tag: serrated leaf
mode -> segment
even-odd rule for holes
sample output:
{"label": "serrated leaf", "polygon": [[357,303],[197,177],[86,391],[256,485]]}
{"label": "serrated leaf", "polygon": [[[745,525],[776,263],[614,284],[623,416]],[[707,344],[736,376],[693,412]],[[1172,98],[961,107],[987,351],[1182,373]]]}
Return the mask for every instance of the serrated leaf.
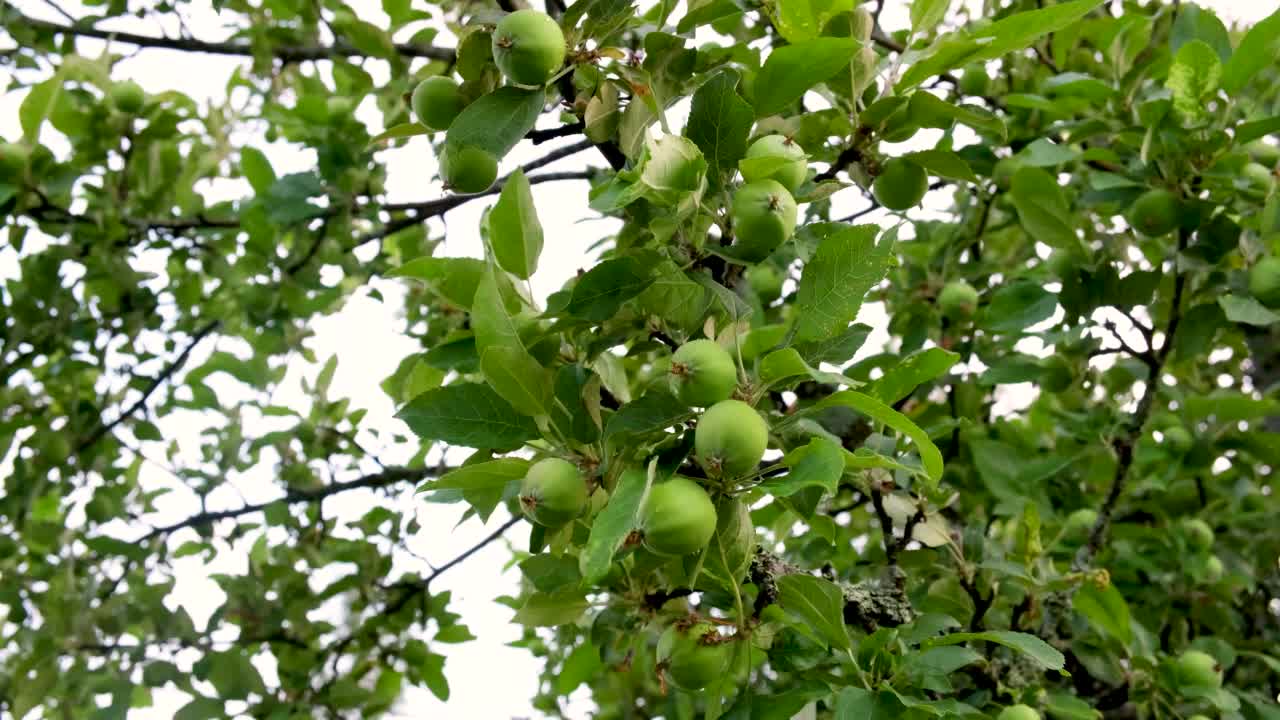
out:
{"label": "serrated leaf", "polygon": [[624,302],[644,291],[652,280],[651,268],[645,266],[637,257],[623,256],[601,262],[579,278],[573,289],[566,311],[574,317],[593,322],[602,322],[614,316]]}
{"label": "serrated leaf", "polygon": [[488,216],[489,238],[496,261],[504,269],[522,279],[527,279],[536,271],[543,244],[543,230],[538,218],[529,182],[522,170],[518,169],[511,174],[503,185],[499,198]]}
{"label": "serrated leaf", "polygon": [[779,0],[776,6],[773,21],[780,34],[790,43],[798,43],[819,37],[828,21],[840,13],[852,10],[854,4],[853,0]]}
{"label": "serrated leaf", "polygon": [[368,144],[372,146],[386,143],[392,140],[431,134],[432,131],[422,124],[415,122],[398,124],[373,137]]}
{"label": "serrated leaf", "polygon": [[865,415],[875,421],[891,428],[911,439],[921,459],[922,465],[933,488],[937,486],[943,471],[943,459],[941,453],[933,443],[926,432],[905,416],[875,398],[857,391],[845,390],[831,395],[811,407],[809,411],[816,411],[827,407],[842,406],[851,408]]}
{"label": "serrated leaf", "polygon": [[1037,281],[1021,280],[1001,287],[992,295],[990,301],[983,309],[979,323],[984,329],[997,333],[1016,333],[1052,317],[1057,306],[1057,294],[1048,291]]}
{"label": "serrated leaf", "polygon": [[912,94],[909,101],[908,111],[912,116],[929,120],[926,126],[948,128],[951,122],[957,122],[968,126],[975,130],[992,134],[1003,140],[1007,139],[1007,129],[1002,119],[984,108],[972,104],[958,105],[945,101],[929,92],[921,90]]}
{"label": "serrated leaf", "polygon": [[964,159],[954,152],[941,150],[927,150],[905,154],[902,158],[922,167],[931,174],[942,177],[977,183],[978,179]]}
{"label": "serrated leaf", "polygon": [[687,406],[669,393],[651,390],[640,398],[624,405],[610,417],[605,426],[605,438],[606,442],[615,437],[647,434],[664,430],[687,418],[692,414]]}
{"label": "serrated leaf", "polygon": [[577,589],[568,589],[550,593],[536,592],[530,595],[513,617],[513,621],[523,625],[551,627],[567,624],[572,622],[582,615],[589,605],[585,596]]}
{"label": "serrated leaf", "polygon": [[591,585],[599,582],[607,574],[615,553],[627,535],[635,526],[635,517],[647,483],[646,472],[630,468],[621,475],[603,510],[594,518],[588,539],[579,558],[579,566],[585,584]]}
{"label": "serrated leaf", "polygon": [[552,389],[552,378],[550,372],[539,364],[530,354],[522,349],[509,347],[490,347],[482,351],[480,367],[487,383],[514,408],[525,415],[533,416],[546,415],[549,395]]}
{"label": "serrated leaf", "polygon": [[1261,69],[1274,65],[1280,53],[1280,9],[1253,26],[1243,38],[1224,68],[1222,78],[1222,87],[1228,94],[1235,95],[1240,92],[1253,76]]}
{"label": "serrated leaf", "polygon": [[446,135],[446,146],[451,147],[476,147],[484,150],[499,158],[504,157],[533,127],[543,108],[545,96],[541,89],[528,90],[510,86],[505,86],[479,98],[464,109],[451,124]]}
{"label": "serrated leaf", "polygon": [[1008,647],[1029,656],[1047,669],[1062,670],[1065,664],[1065,658],[1062,653],[1038,637],[1025,633],[1009,631],[990,631],[984,632],[953,633],[928,641],[926,645],[933,646],[951,645],[974,641],[988,641]]}
{"label": "serrated leaf", "polygon": [[1072,599],[1073,609],[1086,617],[1098,629],[1110,635],[1126,645],[1132,641],[1132,634],[1129,608],[1123,596],[1113,583],[1100,588],[1094,583],[1087,582],[1078,588]]}
{"label": "serrated leaf", "polygon": [[845,627],[843,614],[844,602],[843,592],[833,583],[824,579],[806,575],[792,574],[777,578],[776,582],[779,593],[779,603],[783,608],[801,619],[824,641],[833,648],[849,650],[851,646]]}
{"label": "serrated leaf", "polygon": [[856,318],[866,293],[884,278],[896,240],[896,231],[885,231],[877,245],[878,226],[863,225],[845,228],[826,237],[803,270],[797,297],[796,341],[801,342],[821,340],[840,333]]}
{"label": "serrated leaf", "polygon": [[465,309],[470,309],[481,279],[485,275],[486,262],[472,258],[432,257],[428,256],[415,259],[388,273],[388,277],[404,277],[423,281],[440,297],[458,307]]}
{"label": "serrated leaf", "polygon": [[1280,315],[1267,308],[1255,299],[1251,297],[1244,297],[1231,294],[1227,294],[1218,298],[1218,303],[1229,321],[1260,326],[1266,326],[1280,321]]}
{"label": "serrated leaf", "polygon": [[932,32],[945,16],[949,5],[949,0],[913,0],[910,9],[910,16],[912,33],[917,35]]}
{"label": "serrated leaf", "polygon": [[808,89],[828,79],[847,66],[860,44],[856,40],[849,38],[835,38],[826,37],[773,49],[754,82],[756,117],[762,117],[777,114],[801,98]]}
{"label": "serrated leaf", "polygon": [[833,441],[823,438],[814,438],[807,444],[790,452],[782,459],[782,463],[790,468],[786,475],[767,479],[760,487],[772,495],[783,497],[789,496],[805,488],[815,486],[823,488],[826,493],[833,494],[845,468],[845,461],[843,449]]}
{"label": "serrated leaf", "polygon": [[397,413],[396,417],[404,422],[422,440],[435,441],[475,448],[505,449],[517,447],[538,436],[537,427],[530,418],[519,413],[490,387],[476,383],[457,383],[429,391],[413,399]]}
{"label": "serrated leaf", "polygon": [[521,458],[501,458],[490,461],[461,466],[437,479],[427,480],[418,487],[419,492],[453,489],[467,490],[499,489],[520,480],[528,473],[529,461]]}
{"label": "serrated leaf", "polygon": [[1032,167],[1022,167],[1013,175],[1011,192],[1020,223],[1030,236],[1055,248],[1076,249],[1081,245],[1075,231],[1073,216],[1064,194],[1054,177],[1044,170]]}
{"label": "serrated leaf", "polygon": [[707,162],[707,175],[713,186],[719,187],[727,175],[732,173],[739,160],[745,155],[748,138],[754,118],[751,107],[737,92],[739,77],[736,71],[726,69],[717,73],[701,85],[694,95],[684,134],[698,146]]}
{"label": "serrated leaf", "polygon": [[866,391],[885,403],[892,404],[907,396],[919,385],[931,381],[945,373],[959,361],[960,356],[956,353],[938,348],[929,348],[911,354],[888,369],[882,377],[872,383]]}

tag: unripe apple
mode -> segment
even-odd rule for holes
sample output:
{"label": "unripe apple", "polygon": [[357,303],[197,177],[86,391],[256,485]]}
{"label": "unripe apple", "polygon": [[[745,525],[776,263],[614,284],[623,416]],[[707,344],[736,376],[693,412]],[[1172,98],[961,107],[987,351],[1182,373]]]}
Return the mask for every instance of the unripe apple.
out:
{"label": "unripe apple", "polygon": [[137,82],[127,80],[113,84],[109,91],[109,96],[112,103],[121,113],[132,114],[136,113],[142,108],[147,94]]}
{"label": "unripe apple", "polygon": [[1178,197],[1174,193],[1162,188],[1156,188],[1146,192],[1137,199],[1130,209],[1129,220],[1132,226],[1139,232],[1149,237],[1157,237],[1165,234],[1177,227],[1180,204]]}
{"label": "unripe apple", "polygon": [[666,481],[653,485],[638,512],[638,525],[645,547],[652,552],[661,556],[681,556],[701,551],[709,542],[715,531],[717,519],[714,505],[705,490],[694,481],[682,476],[674,476]]}
{"label": "unripe apple", "polygon": [[1163,444],[1169,453],[1172,455],[1180,457],[1186,454],[1192,447],[1194,440],[1189,431],[1184,427],[1180,425],[1174,425],[1162,430],[1163,438]]}
{"label": "unripe apple", "polygon": [[1068,515],[1064,523],[1063,530],[1064,537],[1073,538],[1083,538],[1090,532],[1098,519],[1098,513],[1090,508],[1081,508]]}
{"label": "unripe apple", "polygon": [[1273,181],[1274,177],[1272,171],[1263,165],[1256,162],[1250,162],[1243,167],[1242,175],[1250,184],[1263,189],[1269,188]]}
{"label": "unripe apple", "polygon": [[31,150],[23,144],[5,142],[0,144],[0,170],[6,178],[20,176],[25,170],[31,156]]}
{"label": "unripe apple", "polygon": [[719,677],[724,670],[728,660],[728,647],[724,638],[708,623],[697,623],[684,629],[679,623],[668,627],[660,637],[657,652],[657,660],[665,669],[667,675],[675,686],[687,691],[700,690]]}
{"label": "unripe apple", "polygon": [[780,297],[784,286],[785,279],[782,273],[774,266],[770,264],[760,264],[749,268],[745,273],[748,283],[763,305],[769,305]]}
{"label": "unripe apple", "polygon": [[885,142],[894,143],[904,142],[912,137],[920,128],[920,124],[909,110],[909,106],[905,105],[889,115],[881,125],[880,136]]}
{"label": "unripe apple", "polygon": [[471,146],[459,147],[446,147],[440,156],[440,170],[442,178],[451,189],[464,193],[478,193],[488,189],[497,178],[498,159],[483,149]]}
{"label": "unripe apple", "polygon": [[1046,261],[1046,266],[1053,275],[1061,280],[1065,280],[1075,276],[1078,272],[1080,262],[1074,253],[1060,249],[1055,249]]}
{"label": "unripe apple", "polygon": [[1222,670],[1217,660],[1209,654],[1195,650],[1187,650],[1180,655],[1175,664],[1175,676],[1181,686],[1199,689],[1215,689],[1220,687],[1222,683]]}
{"label": "unripe apple", "polygon": [[948,283],[944,286],[937,297],[937,303],[944,316],[954,319],[964,319],[971,318],[976,311],[979,300],[978,291],[966,281],[959,280]]}
{"label": "unripe apple", "polygon": [[1070,388],[1074,381],[1074,366],[1062,355],[1055,354],[1038,360],[1041,371],[1040,387],[1051,393],[1058,393]]}
{"label": "unripe apple", "polygon": [[1197,714],[1190,717],[1188,720],[1211,720],[1206,716]]}
{"label": "unripe apple", "polygon": [[456,68],[464,80],[477,80],[481,78],[487,66],[494,62],[492,47],[492,33],[482,30],[476,30],[465,35],[460,42],[456,55],[457,59]]}
{"label": "unripe apple", "polygon": [[352,98],[344,96],[330,96],[326,101],[326,109],[327,115],[330,120],[338,120],[347,117],[354,111],[355,104]]}
{"label": "unripe apple", "polygon": [[734,245],[738,257],[749,262],[758,262],[765,259],[794,233],[797,219],[797,207],[793,198],[784,186],[775,180],[766,179],[745,183],[733,193],[731,214],[735,239]]}
{"label": "unripe apple", "polygon": [[768,424],[748,403],[737,400],[725,400],[707,409],[699,419],[695,432],[695,450],[701,464],[714,476],[738,477],[755,470],[768,446]]}
{"label": "unripe apple", "polygon": [[1215,535],[1214,531],[1205,521],[1198,518],[1190,518],[1183,521],[1182,526],[1182,531],[1188,545],[1194,552],[1204,552],[1210,549],[1214,543]]}
{"label": "unripe apple", "polygon": [[1248,281],[1249,291],[1259,302],[1268,307],[1280,307],[1280,257],[1268,256],[1261,259],[1250,269]]}
{"label": "unripe apple", "polygon": [[864,6],[860,6],[854,9],[852,13],[850,35],[866,46],[873,34],[875,23],[875,19],[871,12]]}
{"label": "unripe apple", "polygon": [[1259,139],[1249,143],[1244,147],[1253,160],[1265,166],[1275,167],[1280,162],[1280,146],[1274,145],[1266,142],[1265,140]]}
{"label": "unripe apple", "polygon": [[778,134],[771,134],[760,138],[751,144],[746,153],[746,159],[767,158],[776,158],[779,164],[773,169],[767,172],[744,170],[742,174],[745,182],[754,182],[759,180],[770,179],[777,181],[790,192],[794,193],[806,179],[808,166],[807,156],[802,148],[789,138]]}
{"label": "unripe apple", "polygon": [[885,208],[896,211],[904,211],[917,205],[928,190],[928,176],[924,169],[916,164],[900,158],[894,158],[887,161],[873,183],[873,193],[877,201]]}
{"label": "unripe apple", "polygon": [[712,339],[697,339],[684,344],[672,355],[670,372],[675,393],[685,404],[691,406],[708,407],[728,398],[736,387],[738,378],[736,365],[730,353]]}
{"label": "unripe apple", "polygon": [[498,22],[492,40],[492,49],[494,60],[504,75],[514,83],[522,85],[543,85],[563,66],[566,50],[566,41],[559,25],[548,15],[537,10],[523,9],[509,14]]}
{"label": "unripe apple", "polygon": [[1004,708],[997,717],[997,720],[1040,720],[1040,715],[1036,710],[1024,704],[1019,704]]}
{"label": "unripe apple", "polygon": [[1222,560],[1215,555],[1194,555],[1190,562],[1190,568],[1193,574],[1198,580],[1210,584],[1218,582],[1224,576],[1225,570]]}
{"label": "unripe apple", "polygon": [[519,498],[520,505],[525,514],[534,522],[545,527],[554,528],[559,527],[581,515],[588,500],[586,484],[581,473],[574,464],[559,458],[546,458],[533,464],[529,469],[522,483]]}
{"label": "unripe apple", "polygon": [[459,86],[451,77],[435,76],[424,79],[413,91],[411,103],[414,113],[421,124],[434,131],[446,130],[457,116],[465,108],[466,103]]}

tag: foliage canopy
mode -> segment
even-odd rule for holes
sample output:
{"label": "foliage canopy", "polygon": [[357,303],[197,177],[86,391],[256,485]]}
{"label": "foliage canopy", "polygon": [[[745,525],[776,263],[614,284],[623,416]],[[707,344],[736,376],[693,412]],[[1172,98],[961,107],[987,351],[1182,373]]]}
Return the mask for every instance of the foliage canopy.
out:
{"label": "foliage canopy", "polygon": [[[57,22],[0,7],[21,133],[0,146],[0,205],[12,269],[0,292],[0,609],[0,712],[23,717],[124,718],[162,686],[190,693],[179,719],[373,717],[390,710],[408,684],[450,696],[442,645],[474,639],[433,580],[505,534],[528,536],[519,594],[503,597],[545,673],[533,705],[553,717],[584,687],[603,718],[1181,718],[1280,719],[1280,533],[1274,471],[1280,464],[1279,11],[1251,28],[1232,28],[1192,2],[988,0],[978,15],[945,0],[914,0],[907,29],[885,32],[879,5],[848,0],[547,1],[546,6],[383,0],[376,21],[334,0],[215,1],[234,31],[226,40],[115,31],[112,19],[134,12],[179,20],[186,4],[109,1]],[[365,414],[330,394],[334,359],[307,381],[308,407],[275,405],[272,394],[295,355],[312,362],[308,330],[374,277],[405,279],[404,333],[417,347],[382,385],[419,452],[405,467],[382,467],[361,445]],[[417,487],[416,502],[457,503],[495,530],[429,574],[396,568],[392,551],[419,529],[412,504],[380,506],[340,527],[324,514],[324,501],[355,490]],[[179,92],[150,93],[115,70],[132,47],[245,57],[226,86],[248,102],[202,104]],[[245,573],[214,576],[227,598],[204,629],[171,601],[174,564],[188,555],[207,561],[239,539],[251,544]],[[414,203],[387,202],[384,148],[426,135],[452,193]],[[152,524],[161,492],[138,481],[144,458],[182,456],[169,423],[206,418],[197,460],[169,469],[204,511]],[[544,237],[545,183],[579,181],[559,199],[616,221],[609,236]],[[469,202],[483,202],[484,258],[445,257],[433,219]],[[599,260],[543,300],[525,282],[568,244],[593,244]],[[231,475],[267,465],[279,480],[277,501],[205,508]],[[279,176],[255,133],[315,152],[315,169]],[[556,150],[496,179],[497,163],[517,146],[556,141]],[[213,202],[207,188],[227,178],[246,181],[243,198]],[[555,172],[542,167],[580,152],[600,166]],[[232,400],[210,389],[212,375],[233,377],[245,392]],[[884,309],[886,342],[869,345],[871,305]],[[354,109],[375,107],[385,131],[375,137]],[[108,53],[83,52],[87,39],[110,40]]]}

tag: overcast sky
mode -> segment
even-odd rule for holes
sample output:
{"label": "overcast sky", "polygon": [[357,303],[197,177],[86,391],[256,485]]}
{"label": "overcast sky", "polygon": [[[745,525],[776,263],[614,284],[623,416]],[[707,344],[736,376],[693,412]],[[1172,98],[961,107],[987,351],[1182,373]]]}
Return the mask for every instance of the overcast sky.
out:
{"label": "overcast sky", "polygon": [[[528,703],[538,678],[537,662],[522,650],[504,647],[520,635],[508,609],[492,602],[493,597],[514,590],[519,573],[502,569],[511,554],[497,543],[440,578],[433,591],[453,590],[452,610],[461,614],[479,640],[461,645],[432,645],[433,650],[447,655],[446,671],[453,697],[444,707],[425,689],[409,688],[399,712],[402,717],[493,718],[533,715]],[[378,385],[417,344],[399,336],[397,317],[402,294],[398,281],[378,280],[355,295],[341,311],[314,324],[311,345],[322,362],[335,353],[339,360],[330,396],[352,398],[352,409],[368,409],[359,439],[387,465],[406,462],[415,448],[387,444],[392,433],[408,434]],[[541,264],[532,281],[536,298],[544,298],[580,268],[590,267],[585,249],[617,225],[588,217],[585,182],[535,185],[534,197],[547,239]],[[223,102],[227,77],[245,60],[148,48],[117,64],[115,77],[136,79],[149,93],[178,89],[200,102]],[[400,498],[401,507],[417,509],[423,530],[410,543],[415,551],[438,565],[480,539],[504,519],[500,510],[486,527],[474,520],[455,528],[463,506],[423,504],[407,493]],[[245,547],[227,548],[211,566],[192,556],[175,562],[178,583],[170,601],[185,606],[200,628],[221,602],[222,593],[207,576],[214,572],[245,572]],[[388,166],[389,202],[428,200],[445,194],[435,178],[435,162],[427,142],[419,138],[382,155]],[[481,257],[477,220],[492,198],[470,203],[431,223],[437,233],[448,227],[447,240],[438,255]],[[209,496],[209,509],[231,508],[280,496],[270,461],[251,472],[227,478],[230,486]],[[156,463],[143,464],[142,483],[175,489],[159,503],[161,512],[146,520],[156,524],[171,523],[199,510],[198,499]],[[235,139],[266,151],[278,176],[315,167],[314,153],[254,135]],[[176,437],[182,450],[174,465],[198,463],[199,432],[207,421],[197,416],[174,414],[161,425],[168,439]],[[183,5],[189,29],[203,41],[226,37],[224,23],[206,1]],[[319,369],[295,358],[285,381],[275,394],[276,404],[304,406],[309,402],[298,382]],[[1227,20],[1257,21],[1271,10],[1263,0],[1216,0],[1200,4],[1213,7]],[[356,519],[370,507],[376,495],[349,493],[326,505],[326,515]],[[167,720],[186,699],[178,692],[157,692],[154,708],[133,711],[129,718]],[[0,134],[11,140],[21,135],[16,112],[24,92],[0,96]],[[252,193],[245,181],[222,180],[202,187],[210,201],[246,197]],[[503,172],[546,153],[553,145],[532,146],[525,142],[503,160]],[[907,25],[907,2],[891,0],[881,19],[889,31]],[[158,21],[123,18],[103,25],[116,29],[155,34],[162,30]],[[883,343],[885,320],[879,304],[867,304],[860,319],[878,329],[870,347]],[[40,0],[18,0],[13,4],[28,15],[60,22],[60,16]],[[17,275],[16,254],[7,242],[0,242],[0,281]],[[385,24],[378,0],[348,2],[364,20]],[[221,374],[207,380],[222,397],[244,396],[244,388]],[[565,170],[603,164],[596,154],[583,152],[548,169]],[[837,196],[837,213],[848,213],[865,206],[855,189]],[[369,99],[356,112],[376,134],[381,128],[381,119]],[[65,140],[47,124],[40,139],[61,156],[66,152]],[[688,105],[680,105],[669,114],[672,129],[682,128]],[[386,64],[373,60],[366,67],[378,82],[386,81]],[[940,131],[925,131],[911,143],[925,148],[935,142]],[[96,55],[105,44],[81,39],[80,52]],[[589,716],[582,689],[573,706],[576,717]],[[524,525],[509,534],[517,547],[524,547]],[[404,567],[423,567],[420,561],[407,555],[398,559]],[[1012,406],[1026,403],[1027,392],[1010,394]],[[62,2],[74,16],[86,15],[86,8]],[[195,536],[177,532],[170,540],[175,546]],[[381,303],[368,297],[374,287],[387,299]],[[270,662],[260,663],[269,682],[273,679]],[[163,458],[162,447],[151,447],[149,456]],[[270,428],[265,419],[246,431]],[[179,29],[173,22],[162,31],[176,35]],[[136,534],[137,529],[119,528],[121,536]],[[446,30],[437,41],[453,44]],[[187,367],[198,367],[201,357],[194,357]],[[208,343],[201,349],[204,356],[215,348]],[[11,466],[0,461],[0,476]],[[871,215],[865,221],[888,220]]]}

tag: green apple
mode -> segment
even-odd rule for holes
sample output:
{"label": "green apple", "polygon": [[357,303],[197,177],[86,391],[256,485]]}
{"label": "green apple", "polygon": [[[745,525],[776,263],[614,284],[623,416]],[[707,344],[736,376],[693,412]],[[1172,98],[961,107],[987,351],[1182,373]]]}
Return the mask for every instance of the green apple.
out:
{"label": "green apple", "polygon": [[113,84],[109,91],[109,97],[113,105],[120,111],[127,114],[135,114],[143,107],[147,94],[137,82],[127,80]]}
{"label": "green apple", "polygon": [[937,303],[944,316],[953,319],[964,319],[971,318],[977,310],[979,299],[978,291],[966,281],[958,280],[946,284],[938,294]]}
{"label": "green apple", "polygon": [[[769,179],[777,181],[790,192],[794,193],[806,179],[808,166],[808,159],[803,149],[790,138],[777,134],[771,134],[760,138],[751,144],[746,153],[746,159],[770,159],[776,161],[765,165],[747,164],[747,169],[742,172],[744,180],[748,182]],[[762,167],[766,169],[755,169]]]}
{"label": "green apple", "polygon": [[462,146],[458,147],[446,147],[440,156],[440,167],[441,175],[447,185],[453,190],[464,193],[477,193],[485,191],[493,184],[497,177],[498,161],[496,157],[484,150],[473,146]]}
{"label": "green apple", "polygon": [[498,22],[492,37],[492,54],[497,65],[504,75],[514,83],[527,86],[544,85],[563,66],[567,47],[563,32],[554,19],[542,12],[530,9],[522,9],[509,14]]}
{"label": "green apple", "polygon": [[699,339],[684,344],[672,355],[670,372],[675,393],[688,406],[708,407],[730,397],[738,381],[736,364],[729,352],[713,340]]}
{"label": "green apple", "polygon": [[719,634],[713,625],[706,623],[698,623],[685,628],[678,623],[668,627],[660,637],[657,650],[657,659],[674,685],[679,688],[688,691],[700,690],[715,680],[724,672],[729,657],[727,639]]}
{"label": "green apple", "polygon": [[998,716],[996,720],[1040,720],[1040,715],[1036,710],[1024,704],[1017,704],[1003,709]]}
{"label": "green apple", "polygon": [[581,515],[586,506],[588,498],[586,483],[581,473],[574,464],[559,458],[546,458],[531,465],[521,485],[519,500],[523,512],[534,522],[545,527],[554,528],[559,527]]}
{"label": "green apple", "polygon": [[466,103],[459,86],[452,78],[441,76],[433,76],[425,79],[419,83],[413,92],[411,102],[414,113],[421,124],[434,131],[446,130],[457,116],[465,108]]}
{"label": "green apple", "polygon": [[924,169],[915,163],[899,158],[894,158],[885,162],[880,173],[874,180],[872,190],[877,201],[885,208],[896,211],[904,211],[917,205],[927,192],[928,176]]}
{"label": "green apple", "polygon": [[1129,221],[1137,231],[1149,237],[1158,237],[1168,233],[1177,227],[1180,208],[1180,201],[1174,193],[1162,188],[1156,188],[1146,192],[1139,197],[1130,208]]}
{"label": "green apple", "polygon": [[1249,291],[1260,303],[1268,307],[1275,308],[1280,307],[1280,257],[1268,256],[1258,260],[1250,270],[1248,280]]}
{"label": "green apple", "polygon": [[1209,524],[1198,518],[1190,518],[1182,521],[1182,531],[1188,545],[1194,552],[1205,552],[1211,548],[1215,539],[1215,533]]}
{"label": "green apple", "polygon": [[1222,683],[1222,669],[1215,657],[1204,652],[1193,650],[1187,650],[1180,655],[1176,661],[1174,669],[1176,678],[1181,686],[1199,689],[1215,689],[1220,687]]}
{"label": "green apple", "polygon": [[735,239],[734,246],[738,257],[749,262],[758,262],[765,259],[794,233],[798,214],[796,203],[786,188],[775,180],[765,179],[746,183],[734,192],[731,203],[731,216]]}
{"label": "green apple", "polygon": [[748,403],[737,400],[724,400],[707,409],[699,419],[695,432],[695,450],[700,463],[714,476],[737,477],[747,474],[756,469],[767,448],[768,440],[768,424]]}
{"label": "green apple", "polygon": [[681,556],[701,551],[709,542],[715,531],[717,518],[714,505],[706,491],[691,479],[681,476],[674,476],[665,481],[652,486],[638,511],[638,526],[646,548],[660,556]]}

